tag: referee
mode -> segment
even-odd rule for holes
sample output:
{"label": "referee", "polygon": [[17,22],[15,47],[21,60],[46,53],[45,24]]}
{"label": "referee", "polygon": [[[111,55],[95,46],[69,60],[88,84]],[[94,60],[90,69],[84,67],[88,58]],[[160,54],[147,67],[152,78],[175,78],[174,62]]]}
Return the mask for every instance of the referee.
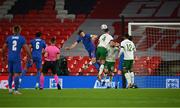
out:
{"label": "referee", "polygon": [[45,62],[43,66],[42,71],[40,78],[40,89],[42,90],[44,87],[44,74],[45,74],[47,73],[50,68],[51,70],[51,71],[54,76],[55,81],[57,85],[57,89],[60,90],[61,88],[59,79],[57,75],[57,60],[59,59],[60,55],[60,50],[59,48],[55,46],[56,42],[56,39],[55,38],[51,38],[50,43],[50,45],[45,48],[45,56],[44,54],[45,58]]}

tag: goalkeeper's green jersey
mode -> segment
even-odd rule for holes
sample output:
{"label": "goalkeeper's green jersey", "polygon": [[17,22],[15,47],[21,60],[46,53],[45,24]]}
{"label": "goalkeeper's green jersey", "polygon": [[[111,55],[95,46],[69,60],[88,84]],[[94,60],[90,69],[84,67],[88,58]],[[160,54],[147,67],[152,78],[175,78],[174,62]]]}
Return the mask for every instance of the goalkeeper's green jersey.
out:
{"label": "goalkeeper's green jersey", "polygon": [[106,60],[108,62],[115,62],[116,60],[116,56],[118,55],[119,49],[118,47],[111,47],[109,44],[108,47],[105,49],[107,49],[107,53]]}

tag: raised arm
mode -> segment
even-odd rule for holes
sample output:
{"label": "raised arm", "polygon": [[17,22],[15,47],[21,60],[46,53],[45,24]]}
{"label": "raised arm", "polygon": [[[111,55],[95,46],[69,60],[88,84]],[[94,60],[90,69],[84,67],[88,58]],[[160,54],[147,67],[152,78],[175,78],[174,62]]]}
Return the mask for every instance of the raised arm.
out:
{"label": "raised arm", "polygon": [[96,35],[91,35],[91,39],[93,40],[97,39],[98,36]]}
{"label": "raised arm", "polygon": [[73,43],[70,47],[67,47],[64,49],[69,50],[70,50],[77,46],[78,42],[77,41]]}

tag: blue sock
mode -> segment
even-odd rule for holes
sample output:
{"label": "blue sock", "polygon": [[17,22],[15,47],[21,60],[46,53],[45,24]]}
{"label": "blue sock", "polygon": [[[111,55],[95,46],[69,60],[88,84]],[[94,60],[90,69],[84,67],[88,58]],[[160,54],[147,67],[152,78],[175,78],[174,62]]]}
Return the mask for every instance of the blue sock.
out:
{"label": "blue sock", "polygon": [[114,75],[114,80],[117,86],[120,86],[118,85],[119,79],[119,75],[117,74]]}
{"label": "blue sock", "polygon": [[40,71],[38,71],[36,76],[37,80],[36,78],[36,83],[39,83],[40,81],[40,75],[41,75]]}
{"label": "blue sock", "polygon": [[14,78],[15,86],[15,91],[17,91],[19,87],[19,76],[17,76]]}
{"label": "blue sock", "polygon": [[93,64],[97,70],[98,71],[99,71],[99,67],[100,67],[99,63],[96,62],[94,63]]}
{"label": "blue sock", "polygon": [[9,74],[8,83],[9,89],[12,89],[13,75],[11,73]]}
{"label": "blue sock", "polygon": [[22,73],[20,77],[19,76],[20,80],[19,82],[20,84],[19,84],[21,88],[22,84],[21,81],[22,83],[22,80],[26,74],[27,70],[22,70]]}

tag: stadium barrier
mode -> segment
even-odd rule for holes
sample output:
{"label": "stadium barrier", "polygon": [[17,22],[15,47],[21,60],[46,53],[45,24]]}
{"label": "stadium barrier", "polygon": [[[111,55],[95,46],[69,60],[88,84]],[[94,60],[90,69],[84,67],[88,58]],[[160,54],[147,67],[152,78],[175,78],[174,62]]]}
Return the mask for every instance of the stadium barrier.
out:
{"label": "stadium barrier", "polygon": [[[136,76],[135,78],[135,82],[139,88],[179,88],[180,86],[179,79],[180,81],[180,76]],[[106,79],[106,83],[102,86],[103,85],[98,82],[100,81],[97,81],[97,77],[95,76],[62,76],[60,77],[62,88],[106,88],[109,81],[110,80]],[[22,80],[21,88],[34,88],[35,86],[36,77],[34,76],[25,76]],[[54,78],[51,76],[46,76],[45,79],[45,88],[55,89],[56,88],[56,84]],[[8,82],[7,80],[8,76],[0,76],[0,89],[7,89],[8,87]],[[113,79],[112,83],[111,84],[113,88],[114,88],[117,83],[118,85],[119,86],[117,87],[122,88],[122,76],[119,76],[118,80],[118,84],[116,79]]]}

